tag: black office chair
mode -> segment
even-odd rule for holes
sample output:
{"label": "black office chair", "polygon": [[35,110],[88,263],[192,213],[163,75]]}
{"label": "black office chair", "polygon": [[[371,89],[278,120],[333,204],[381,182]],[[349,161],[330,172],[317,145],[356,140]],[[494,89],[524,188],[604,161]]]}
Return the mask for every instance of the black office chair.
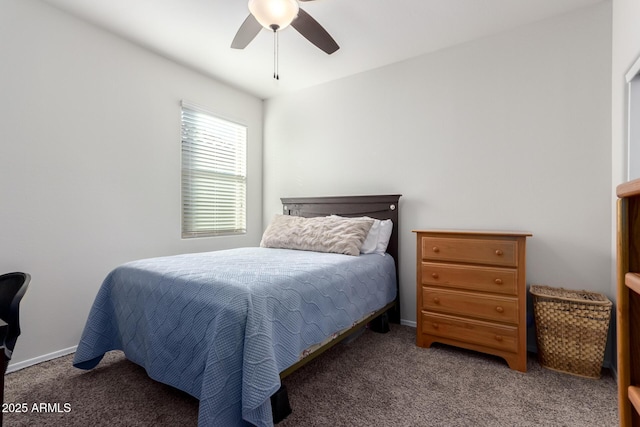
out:
{"label": "black office chair", "polygon": [[26,291],[31,278],[30,274],[19,272],[0,275],[0,319],[4,320],[7,324],[7,332],[0,343],[4,347],[5,357],[5,361],[4,366],[0,367],[5,372],[10,359],[18,337],[20,335],[19,314],[19,308],[20,302]]}

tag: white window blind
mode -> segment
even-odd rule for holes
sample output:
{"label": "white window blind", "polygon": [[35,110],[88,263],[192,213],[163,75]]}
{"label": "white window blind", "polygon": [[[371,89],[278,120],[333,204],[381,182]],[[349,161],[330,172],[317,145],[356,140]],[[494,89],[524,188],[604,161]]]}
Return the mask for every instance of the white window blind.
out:
{"label": "white window blind", "polygon": [[195,106],[182,102],[182,238],[213,236],[224,234],[246,233],[246,161],[247,127],[242,125],[222,119]]}

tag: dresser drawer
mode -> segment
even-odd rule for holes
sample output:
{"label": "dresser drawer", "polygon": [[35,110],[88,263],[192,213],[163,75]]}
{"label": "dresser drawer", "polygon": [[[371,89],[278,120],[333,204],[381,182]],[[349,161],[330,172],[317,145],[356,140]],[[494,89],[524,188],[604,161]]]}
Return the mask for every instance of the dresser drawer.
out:
{"label": "dresser drawer", "polygon": [[517,270],[505,268],[487,267],[464,265],[457,265],[427,262],[421,262],[421,283],[425,285],[446,286],[444,287],[475,290],[479,291],[513,295],[517,295],[518,291],[517,280]]}
{"label": "dresser drawer", "polygon": [[466,319],[434,313],[422,312],[422,333],[428,334],[461,341],[480,345],[505,351],[516,352],[518,348],[518,328],[514,326],[509,326],[493,324],[486,322]]}
{"label": "dresser drawer", "polygon": [[422,306],[423,310],[427,310],[498,321],[517,324],[518,322],[518,298],[512,298],[462,291],[446,290],[428,287],[423,287]]}
{"label": "dresser drawer", "polygon": [[422,259],[426,260],[443,261],[452,261],[503,266],[517,266],[517,242],[510,240],[472,239],[441,237],[423,236],[421,244],[422,246]]}

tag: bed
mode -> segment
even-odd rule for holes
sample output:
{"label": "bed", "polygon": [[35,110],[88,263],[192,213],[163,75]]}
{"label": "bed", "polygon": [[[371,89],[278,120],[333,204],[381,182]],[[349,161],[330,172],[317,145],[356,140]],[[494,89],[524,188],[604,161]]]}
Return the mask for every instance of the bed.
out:
{"label": "bed", "polygon": [[[198,426],[271,425],[286,415],[288,404],[280,380],[367,324],[383,333],[389,321],[398,323],[400,316],[398,298],[398,195],[302,198],[282,198],[283,214],[276,217],[266,230],[260,247],[171,256],[135,261],[118,266],[105,279],[96,297],[75,355],[73,365],[81,369],[94,369],[107,351],[122,350],[129,360],[144,367],[151,378],[184,391],[199,399]],[[275,224],[280,220],[286,229],[294,222],[333,221],[363,234],[363,216],[393,222],[393,228],[384,254],[370,253],[353,256],[329,252],[278,247]],[[349,241],[348,233],[338,240]],[[327,219],[332,215],[339,215],[337,219]]]}

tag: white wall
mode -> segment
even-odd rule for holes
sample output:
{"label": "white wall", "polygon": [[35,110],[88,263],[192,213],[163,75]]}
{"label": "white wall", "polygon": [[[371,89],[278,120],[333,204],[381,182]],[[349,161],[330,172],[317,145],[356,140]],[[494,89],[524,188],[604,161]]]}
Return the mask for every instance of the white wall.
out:
{"label": "white wall", "polygon": [[[34,277],[21,306],[22,333],[12,363],[27,361],[77,345],[89,308],[105,275],[120,263],[139,258],[258,244],[262,231],[262,101],[183,67],[35,1],[3,0],[0,9],[0,136],[0,272],[27,271]],[[249,126],[248,234],[238,237],[180,240],[180,99],[186,99]]]}
{"label": "white wall", "polygon": [[602,4],[497,35],[266,101],[264,129],[264,223],[280,210],[279,196],[403,193],[400,209],[401,288],[402,318],[415,322],[415,238],[410,230],[424,228],[511,229],[532,231],[533,236],[528,243],[528,282],[594,290],[611,295],[611,113],[611,3]]}

